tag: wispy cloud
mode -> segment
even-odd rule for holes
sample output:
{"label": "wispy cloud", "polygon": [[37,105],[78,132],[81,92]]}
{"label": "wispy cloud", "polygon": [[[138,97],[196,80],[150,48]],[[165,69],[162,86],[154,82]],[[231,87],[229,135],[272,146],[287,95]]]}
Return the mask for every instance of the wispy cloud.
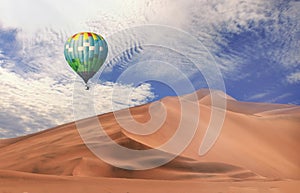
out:
{"label": "wispy cloud", "polygon": [[274,103],[279,102],[279,101],[292,95],[291,93],[285,93],[281,95],[280,95],[266,101],[267,102]]}
{"label": "wispy cloud", "polygon": [[[0,137],[11,137],[22,134],[31,133],[71,121],[74,121],[73,114],[73,108],[81,108],[85,111],[84,107],[78,106],[73,106],[73,96],[74,84],[73,80],[68,80],[61,82],[51,77],[25,78],[4,68],[0,68],[1,82],[0,87],[1,85],[1,102],[0,106],[1,110],[0,114],[1,118],[0,126],[1,130]],[[95,114],[99,114],[146,103],[149,100],[153,99],[154,97],[149,84],[143,84],[137,87],[133,87],[130,85],[124,85],[108,82],[106,83],[93,85],[95,106]],[[82,83],[81,87],[76,89],[83,93],[86,92]],[[126,97],[125,93],[132,93]],[[111,95],[113,91],[115,95]]]}
{"label": "wispy cloud", "polygon": [[270,94],[269,92],[265,92],[261,93],[255,94],[249,97],[248,100],[254,100],[263,98]]}
{"label": "wispy cloud", "polygon": [[298,83],[300,83],[300,72],[296,72],[289,74],[286,79],[289,83],[293,84]]}
{"label": "wispy cloud", "polygon": [[[299,82],[299,72],[295,72],[295,68],[299,68],[300,54],[299,10],[300,2],[296,1],[263,1],[241,0],[209,1],[121,1],[102,2],[97,0],[85,1],[74,0],[71,6],[69,1],[51,0],[29,1],[5,0],[0,0],[0,65],[1,81],[0,86],[1,98],[0,111],[1,121],[0,125],[1,137],[15,136],[24,133],[32,132],[72,120],[71,114],[72,104],[73,81],[76,76],[67,65],[63,57],[62,48],[66,38],[79,31],[94,31],[108,37],[122,29],[144,24],[158,24],[169,25],[188,32],[193,36],[199,39],[213,56],[225,76],[225,80],[235,82],[234,89],[253,89],[261,87],[257,93],[249,90],[247,96],[239,97],[251,100],[261,100],[273,102],[293,96],[297,98],[297,94],[287,91],[280,93],[275,92],[277,88],[275,84],[286,82],[294,85]],[[163,77],[167,82],[178,83],[180,87],[185,87],[178,77],[180,73],[187,76],[196,86],[202,81],[200,72],[187,59],[169,50],[143,48],[140,42],[131,41],[132,37],[119,38],[120,44],[124,43],[130,46],[135,45],[140,48],[135,52],[131,50],[121,50],[120,57],[116,57],[112,64],[117,66],[126,68],[131,65],[151,59],[166,58],[163,62],[171,64],[176,70],[171,72],[160,63],[160,67],[148,65],[135,69],[136,78],[150,76],[155,79]],[[105,96],[98,96],[100,103],[96,105],[99,113],[110,111],[113,103],[118,108],[145,103],[154,97],[149,84],[143,84],[137,87],[127,84],[111,83],[107,82],[94,88],[97,93],[109,93]],[[110,97],[114,87],[118,95],[122,96],[132,92],[128,100],[115,101]],[[174,46],[184,46],[190,49],[198,51],[197,47],[178,38],[181,42],[174,42]],[[208,58],[202,56],[201,63],[209,67],[212,61]],[[267,92],[263,92],[266,88],[272,88]],[[210,73],[212,80],[215,73]],[[241,94],[240,90],[233,93]],[[107,76],[113,71],[107,71]],[[80,10],[80,15],[76,10]]]}
{"label": "wispy cloud", "polygon": [[[31,35],[34,40],[37,34],[42,35],[48,35],[49,31],[43,29],[53,29],[64,38],[71,34],[81,30],[90,30],[101,33],[107,36],[121,29],[138,25],[152,23],[171,25],[187,31],[202,41],[213,54],[224,73],[229,73],[228,78],[233,72],[238,73],[243,64],[250,60],[264,58],[275,61],[280,65],[287,67],[294,67],[299,66],[299,59],[300,55],[296,52],[299,50],[299,23],[300,15],[297,11],[300,3],[292,1],[252,1],[237,0],[233,1],[229,0],[223,1],[152,1],[116,1],[108,3],[102,3],[98,1],[89,1],[89,3],[83,3],[80,1],[74,1],[70,7],[68,2],[40,0],[38,4],[28,0],[22,7],[20,11],[14,11],[15,14],[11,14],[8,10],[12,10],[13,5],[17,2],[11,1],[5,1],[0,12],[3,14],[3,23],[13,25],[22,29],[22,33],[27,37],[26,30],[28,28],[35,33]],[[42,17],[36,17],[35,11],[43,11]],[[80,14],[74,14],[74,10],[81,10]],[[97,4],[101,4],[101,9],[94,5]],[[24,14],[28,17],[24,23]],[[260,50],[260,54],[257,54],[256,50]],[[236,46],[233,42],[237,42]]]}
{"label": "wispy cloud", "polygon": [[300,15],[298,11],[300,2],[290,1],[212,1],[203,6],[204,11],[199,11],[198,7],[194,9],[199,12],[193,14],[194,17],[192,30],[198,30],[199,37],[214,55],[217,61],[221,67],[227,78],[234,77],[244,71],[244,66],[252,66],[252,68],[259,66],[265,68],[284,69],[291,70],[292,68],[299,67],[300,55],[298,51],[300,48],[299,23]]}
{"label": "wispy cloud", "polygon": [[[73,112],[73,108],[82,108],[82,110],[87,110],[82,107],[73,105],[74,82],[76,75],[67,64],[63,57],[61,49],[63,45],[65,38],[63,34],[51,29],[47,29],[39,30],[35,37],[19,36],[20,31],[12,28],[3,28],[0,34],[1,49],[0,56],[0,74],[1,78],[0,89],[1,102],[0,107],[0,115],[1,119],[0,126],[1,131],[0,138],[11,137],[31,133],[71,121],[74,121]],[[151,91],[151,85],[145,84],[135,87],[130,85],[105,82],[99,84],[93,83],[95,103],[95,114],[100,114],[114,110],[142,104],[155,97]],[[85,93],[84,85],[80,85],[79,92]],[[133,93],[127,97],[124,97],[124,93]],[[111,97],[112,91],[117,96],[123,97]]]}

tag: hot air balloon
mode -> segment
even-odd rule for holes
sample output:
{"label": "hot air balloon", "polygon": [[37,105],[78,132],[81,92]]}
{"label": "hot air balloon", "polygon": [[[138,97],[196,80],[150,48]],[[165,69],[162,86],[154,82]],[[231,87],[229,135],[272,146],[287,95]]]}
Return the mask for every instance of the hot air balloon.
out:
{"label": "hot air balloon", "polygon": [[64,51],[65,58],[68,63],[75,72],[82,78],[86,85],[86,88],[88,91],[89,87],[87,83],[90,78],[94,76],[103,64],[107,56],[108,50],[107,44],[102,36],[91,32],[81,32],[74,35],[67,40],[65,44]]}

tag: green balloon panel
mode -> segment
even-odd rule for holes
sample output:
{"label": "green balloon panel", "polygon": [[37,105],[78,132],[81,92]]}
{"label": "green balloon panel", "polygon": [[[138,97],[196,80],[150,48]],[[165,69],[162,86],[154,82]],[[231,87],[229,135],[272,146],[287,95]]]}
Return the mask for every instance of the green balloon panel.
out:
{"label": "green balloon panel", "polygon": [[67,40],[65,44],[64,50],[64,54],[66,59],[68,63],[75,72],[86,82],[100,69],[104,62],[107,56],[108,50],[107,44],[103,37],[97,34],[90,32],[82,32],[74,35]]}

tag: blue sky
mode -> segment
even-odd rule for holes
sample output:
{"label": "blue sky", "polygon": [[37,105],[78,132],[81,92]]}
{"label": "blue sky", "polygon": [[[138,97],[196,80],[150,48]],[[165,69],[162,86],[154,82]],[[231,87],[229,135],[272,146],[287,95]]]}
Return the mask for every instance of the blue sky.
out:
{"label": "blue sky", "polygon": [[[220,69],[225,86],[224,91],[229,95],[242,101],[294,104],[300,105],[300,13],[300,2],[284,0],[244,1],[235,0],[213,1],[117,1],[74,1],[70,7],[70,1],[41,0],[37,1],[0,0],[0,68],[1,84],[0,138],[17,136],[38,131],[74,120],[72,98],[75,85],[81,86],[81,82],[68,66],[63,57],[63,44],[68,37],[80,31],[93,31],[101,34],[106,38],[111,49],[111,60],[107,62],[98,78],[93,79],[95,103],[95,113],[99,114],[113,110],[150,102],[169,95],[176,95],[170,84],[179,89],[179,94],[185,94],[207,86],[205,78],[187,56],[179,52],[175,48],[185,48],[195,55],[199,55],[201,65],[209,68],[215,65]],[[169,48],[145,45],[142,36],[139,41],[135,36],[128,35],[117,39],[119,31],[137,26],[150,24],[168,26],[179,31],[183,31],[200,41],[206,51],[201,50],[196,44],[177,37]],[[131,76],[123,82],[118,78],[127,71]],[[193,87],[187,87],[182,77],[186,77]],[[144,82],[134,82],[144,77],[153,78]],[[153,36],[164,42],[158,31]],[[216,75],[212,69],[210,79]],[[159,80],[167,81],[162,84]]]}

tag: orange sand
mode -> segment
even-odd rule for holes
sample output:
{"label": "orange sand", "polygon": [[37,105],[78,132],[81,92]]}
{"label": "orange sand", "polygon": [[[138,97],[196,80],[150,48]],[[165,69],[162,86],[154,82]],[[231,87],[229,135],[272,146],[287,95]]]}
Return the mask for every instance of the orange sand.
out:
{"label": "orange sand", "polygon": [[[220,135],[217,141],[209,152],[203,156],[199,156],[198,151],[210,118],[211,109],[218,106],[212,107],[208,90],[201,90],[197,92],[198,100],[189,102],[193,104],[198,103],[200,107],[200,115],[198,128],[192,141],[182,153],[172,161],[158,168],[141,171],[134,171],[117,168],[104,162],[92,153],[83,142],[73,122],[37,133],[17,138],[0,140],[0,193],[9,192],[33,193],[52,192],[58,193],[121,192],[193,192],[197,193],[206,192],[218,193],[223,192],[239,193],[266,192],[274,193],[281,192],[300,192],[300,107],[293,105],[265,104],[244,102],[237,101],[227,95],[227,108],[225,121]],[[179,123],[180,115],[179,101],[177,97],[167,97],[155,103],[153,108],[158,114],[161,109],[154,107],[163,105],[167,112],[167,117],[161,128],[152,134],[143,136],[131,133],[122,128],[116,121],[113,113],[107,113],[98,117],[107,134],[117,143],[130,149],[149,149],[157,147],[167,141],[175,132]],[[149,109],[151,103],[137,107],[131,108],[131,112],[137,121],[144,123],[150,119]],[[95,125],[89,124],[89,119],[84,119],[86,130],[90,132],[95,132]],[[189,101],[189,94],[185,98]],[[195,118],[192,114],[187,116]],[[150,161],[156,159],[149,157]],[[118,112],[122,117],[122,111]]]}

